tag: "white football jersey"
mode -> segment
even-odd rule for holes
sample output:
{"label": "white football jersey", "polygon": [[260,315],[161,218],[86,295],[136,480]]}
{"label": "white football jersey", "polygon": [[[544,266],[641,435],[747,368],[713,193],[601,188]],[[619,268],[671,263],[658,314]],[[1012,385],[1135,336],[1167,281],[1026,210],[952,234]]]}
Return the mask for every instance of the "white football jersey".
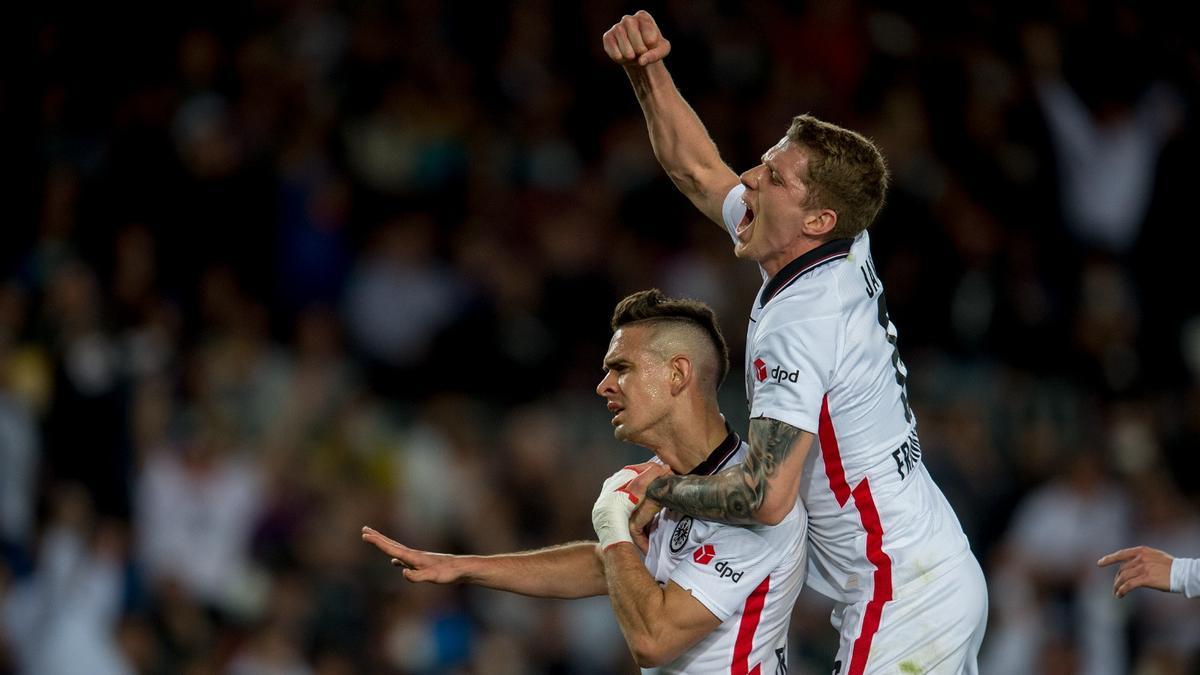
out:
{"label": "white football jersey", "polygon": [[[657,515],[644,564],[658,583],[664,586],[671,580],[688,591],[723,622],[715,630],[670,663],[658,669],[657,673],[720,673],[769,675],[787,672],[787,632],[792,609],[806,577],[805,512],[799,502],[789,515],[776,526],[739,527],[692,518],[666,509]],[[749,447],[733,432],[692,475],[707,475],[742,461]]]}
{"label": "white football jersey", "polygon": [[[800,496],[809,514],[810,586],[837,601],[851,603],[867,600],[874,606],[876,626],[883,603],[902,593],[905,585],[921,577],[929,579],[970,555],[969,544],[953,511],[923,465],[915,418],[906,396],[907,371],[897,349],[897,332],[888,315],[883,288],[870,254],[868,233],[864,231],[855,238],[831,241],[789,263],[773,277],[766,280],[751,309],[746,348],[746,388],[751,418],[765,417],[781,421],[817,436],[805,467]],[[729,192],[723,206],[724,223],[732,236],[745,211],[740,184]]]}

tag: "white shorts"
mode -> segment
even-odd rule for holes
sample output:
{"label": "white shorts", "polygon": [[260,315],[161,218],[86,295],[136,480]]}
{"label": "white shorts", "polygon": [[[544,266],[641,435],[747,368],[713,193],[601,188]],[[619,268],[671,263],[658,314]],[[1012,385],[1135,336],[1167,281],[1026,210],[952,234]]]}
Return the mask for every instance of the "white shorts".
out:
{"label": "white shorts", "polygon": [[[988,610],[986,581],[975,557],[968,553],[963,560],[933,580],[919,579],[896,591],[894,599],[883,603],[881,610],[873,610],[867,600],[851,604],[839,604],[833,612],[832,623],[840,630],[841,640],[833,671],[834,675],[902,674],[919,673],[926,675],[978,675],[977,657],[984,635]],[[864,635],[864,624],[872,613],[878,613],[878,627],[873,634]]]}

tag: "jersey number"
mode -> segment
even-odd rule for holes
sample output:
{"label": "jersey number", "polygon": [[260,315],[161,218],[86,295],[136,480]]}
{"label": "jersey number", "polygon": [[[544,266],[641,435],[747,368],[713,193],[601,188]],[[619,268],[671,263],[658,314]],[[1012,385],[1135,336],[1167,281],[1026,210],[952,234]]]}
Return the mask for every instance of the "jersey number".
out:
{"label": "jersey number", "polygon": [[872,261],[868,258],[865,265],[859,267],[866,283],[866,289],[868,296],[876,299],[878,310],[878,323],[884,329],[887,342],[893,346],[891,362],[894,369],[896,382],[900,389],[900,397],[906,421],[911,423],[913,418],[912,412],[908,401],[906,385],[907,379],[907,369],[900,357],[898,349],[898,333],[894,325],[890,320],[882,285],[877,276]]}

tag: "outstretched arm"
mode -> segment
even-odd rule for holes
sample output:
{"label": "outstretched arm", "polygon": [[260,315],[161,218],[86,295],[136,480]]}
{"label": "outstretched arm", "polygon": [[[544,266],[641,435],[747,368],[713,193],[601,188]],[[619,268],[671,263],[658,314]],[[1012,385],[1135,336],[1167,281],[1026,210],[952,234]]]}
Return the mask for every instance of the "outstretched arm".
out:
{"label": "outstretched arm", "polygon": [[643,10],[632,16],[627,15],[602,36],[605,51],[614,62],[623,65],[645,116],[652,146],[656,157],[674,183],[703,214],[723,228],[722,206],[725,196],[738,181],[738,177],[721,159],[717,148],[697,115],[680,94],[662,60],[670,52],[670,43],[661,34],[652,16]]}
{"label": "outstretched arm", "polygon": [[767,418],[758,418],[750,420],[749,431],[750,449],[744,462],[711,476],[666,476],[655,479],[646,490],[646,496],[665,507],[700,518],[733,524],[777,524],[791,511],[798,494],[802,469],[813,442],[813,434],[780,421]]}
{"label": "outstretched arm", "polygon": [[1114,580],[1114,595],[1120,598],[1137,588],[1142,587],[1183,594],[1190,598],[1200,596],[1200,560],[1195,559],[1175,558],[1163,551],[1143,546],[1139,546],[1120,550],[1102,557],[1097,564],[1102,567],[1121,562]]}
{"label": "outstretched arm", "polygon": [[402,574],[410,581],[442,584],[465,583],[531,596],[568,599],[606,594],[604,570],[596,550],[596,542],[576,542],[528,552],[487,556],[451,555],[418,550],[403,545],[365,526],[361,538],[392,558],[392,564],[402,568]]}

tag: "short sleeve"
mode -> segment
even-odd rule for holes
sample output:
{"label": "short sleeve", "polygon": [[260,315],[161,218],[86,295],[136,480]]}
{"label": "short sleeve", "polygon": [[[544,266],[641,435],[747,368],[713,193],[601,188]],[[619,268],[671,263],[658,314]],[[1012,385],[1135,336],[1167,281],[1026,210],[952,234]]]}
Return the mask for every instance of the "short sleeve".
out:
{"label": "short sleeve", "polygon": [[746,189],[744,185],[738,182],[728,193],[723,202],[722,211],[723,222],[728,233],[736,244],[736,230],[746,212],[746,207],[742,197]]}
{"label": "short sleeve", "polygon": [[811,433],[817,433],[819,417],[824,397],[831,385],[836,364],[838,325],[836,316],[791,322],[765,334],[756,336],[753,343],[749,346],[751,366],[754,370],[753,391],[751,402],[751,418],[764,417],[777,420]]}
{"label": "short sleeve", "polygon": [[770,546],[766,539],[747,528],[724,525],[713,529],[672,571],[670,579],[689,592],[723,622],[738,613],[751,593],[778,565],[786,549]]}

